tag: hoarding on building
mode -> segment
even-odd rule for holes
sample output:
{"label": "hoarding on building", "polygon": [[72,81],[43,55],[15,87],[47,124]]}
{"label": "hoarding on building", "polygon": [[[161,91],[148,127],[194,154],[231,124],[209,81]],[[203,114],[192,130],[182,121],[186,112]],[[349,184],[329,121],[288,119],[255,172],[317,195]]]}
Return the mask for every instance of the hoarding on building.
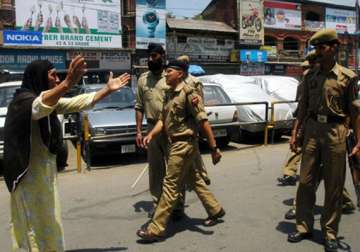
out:
{"label": "hoarding on building", "polygon": [[337,33],[345,33],[346,31],[350,34],[352,34],[356,32],[356,16],[355,11],[347,10],[334,9],[330,8],[326,8],[326,15],[325,22],[326,28],[331,28],[336,29]]}
{"label": "hoarding on building", "polygon": [[120,51],[105,51],[101,52],[97,51],[70,51],[66,53],[66,59],[69,63],[76,55],[80,53],[85,59],[89,68],[96,68],[121,71],[122,70],[131,70],[131,57],[130,52]]}
{"label": "hoarding on building", "polygon": [[225,62],[229,61],[230,53],[234,49],[235,45],[235,41],[232,39],[222,39],[190,36],[186,38],[186,42],[180,44],[177,40],[177,37],[168,38],[167,45],[167,53],[170,58],[175,58],[179,56],[184,54],[188,55],[191,59],[191,61],[204,62]]}
{"label": "hoarding on building", "polygon": [[58,69],[66,69],[66,57],[64,51],[54,50],[16,50],[4,49],[0,51],[0,69],[19,70],[24,70],[26,66],[35,60],[48,60],[53,63],[54,67]]}
{"label": "hoarding on building", "polygon": [[240,14],[240,44],[257,45],[262,45],[264,41],[264,22],[263,1],[261,0],[239,0]]}
{"label": "hoarding on building", "polygon": [[159,43],[165,48],[166,46],[166,13],[167,15],[166,6],[166,0],[136,0],[136,48],[141,49],[146,49],[150,42]]}
{"label": "hoarding on building", "polygon": [[274,1],[264,1],[264,26],[267,28],[283,29],[296,30],[301,30],[302,21],[301,20],[301,5],[297,3],[280,2]]}
{"label": "hoarding on building", "polygon": [[103,0],[81,1],[64,0],[60,1],[46,0],[15,0],[16,10],[16,30],[7,32],[7,39],[3,45],[20,46],[50,47],[71,48],[122,48],[121,25],[121,13],[120,0]]}
{"label": "hoarding on building", "polygon": [[243,75],[249,76],[256,75],[263,75],[265,72],[265,64],[263,63],[253,63],[249,62],[251,63],[242,63],[240,67],[240,74]]}
{"label": "hoarding on building", "polygon": [[256,50],[240,50],[240,60],[241,62],[250,63],[248,62],[257,63],[263,63],[267,62],[267,53],[266,51]]}

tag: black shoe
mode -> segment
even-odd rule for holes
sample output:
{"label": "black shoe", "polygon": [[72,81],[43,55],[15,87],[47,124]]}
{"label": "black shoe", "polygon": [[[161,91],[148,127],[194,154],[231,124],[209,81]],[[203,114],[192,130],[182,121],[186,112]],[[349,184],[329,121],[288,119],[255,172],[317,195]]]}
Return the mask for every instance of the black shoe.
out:
{"label": "black shoe", "polygon": [[171,215],[171,219],[175,222],[181,221],[183,219],[185,215],[184,210],[174,210]]}
{"label": "black shoe", "polygon": [[219,212],[213,216],[209,216],[209,217],[205,219],[203,225],[208,227],[213,226],[223,221],[219,220],[224,217],[226,213],[224,209],[222,207]]}
{"label": "black shoe", "polygon": [[345,214],[352,214],[356,209],[356,207],[351,203],[346,203],[348,204],[344,204],[342,207],[342,213]]}
{"label": "black shoe", "polygon": [[295,186],[296,184],[297,179],[296,176],[291,176],[285,175],[282,177],[277,178],[278,182],[282,185],[286,186],[287,185]]}
{"label": "black shoe", "polygon": [[284,219],[291,220],[296,218],[296,209],[294,208],[289,209],[287,212],[286,212],[284,217],[286,218]]}
{"label": "black shoe", "polygon": [[338,243],[336,239],[325,239],[324,245],[325,249],[326,252],[337,252],[338,250]]}
{"label": "black shoe", "polygon": [[288,235],[288,239],[286,239],[290,242],[295,243],[302,241],[303,239],[307,239],[312,238],[312,233],[308,232],[309,233],[292,232],[294,233],[289,233]]}

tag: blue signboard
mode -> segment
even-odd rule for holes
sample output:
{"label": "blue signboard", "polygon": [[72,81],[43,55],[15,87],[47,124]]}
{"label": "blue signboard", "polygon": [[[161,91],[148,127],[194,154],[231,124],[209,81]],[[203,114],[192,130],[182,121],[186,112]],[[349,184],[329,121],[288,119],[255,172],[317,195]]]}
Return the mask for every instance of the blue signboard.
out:
{"label": "blue signboard", "polygon": [[4,30],[3,34],[4,40],[4,45],[9,45],[13,44],[20,45],[41,45],[43,40],[43,37],[41,32],[37,32],[13,30]]}
{"label": "blue signboard", "polygon": [[66,69],[66,55],[65,51],[47,50],[18,50],[2,49],[0,52],[0,69],[19,70],[24,70],[26,66],[30,63],[35,60],[49,60],[54,65],[56,69]]}
{"label": "blue signboard", "polygon": [[263,63],[267,62],[267,53],[266,51],[256,50],[240,50],[240,61],[243,62],[252,62],[254,63],[259,62]]}

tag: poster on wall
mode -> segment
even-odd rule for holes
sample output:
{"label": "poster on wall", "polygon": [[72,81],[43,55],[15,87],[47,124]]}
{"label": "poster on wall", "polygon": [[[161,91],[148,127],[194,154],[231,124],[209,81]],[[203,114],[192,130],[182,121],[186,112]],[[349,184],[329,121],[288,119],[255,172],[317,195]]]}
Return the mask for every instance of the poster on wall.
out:
{"label": "poster on wall", "polygon": [[94,0],[90,1],[82,0],[77,1],[67,0],[15,0],[16,10],[16,30],[12,30],[4,31],[4,45],[20,45],[25,46],[73,48],[122,48],[121,13],[120,0]]}
{"label": "poster on wall", "polygon": [[239,0],[240,14],[240,44],[258,45],[262,45],[264,41],[264,22],[263,1],[261,0]]}
{"label": "poster on wall", "polygon": [[330,8],[326,8],[326,15],[325,22],[326,28],[331,28],[336,29],[337,33],[343,33],[347,32],[350,34],[352,34],[356,32],[356,16],[355,11],[347,10],[334,9]]}
{"label": "poster on wall", "polygon": [[188,55],[191,59],[191,61],[202,62],[226,62],[229,60],[229,56],[231,52],[235,46],[235,41],[231,39],[221,39],[202,37],[197,37],[187,37],[186,43],[179,43],[175,37],[169,38],[167,42],[167,53],[171,58],[175,58],[179,56],[184,54]]}
{"label": "poster on wall", "polygon": [[166,13],[167,15],[166,6],[166,0],[136,0],[136,49],[146,49],[149,43],[152,42],[161,44],[165,49],[166,43]]}
{"label": "poster on wall", "polygon": [[283,29],[296,30],[301,30],[301,23],[302,25],[301,16],[301,5],[297,3],[280,2],[274,1],[264,1],[264,26],[267,28]]}

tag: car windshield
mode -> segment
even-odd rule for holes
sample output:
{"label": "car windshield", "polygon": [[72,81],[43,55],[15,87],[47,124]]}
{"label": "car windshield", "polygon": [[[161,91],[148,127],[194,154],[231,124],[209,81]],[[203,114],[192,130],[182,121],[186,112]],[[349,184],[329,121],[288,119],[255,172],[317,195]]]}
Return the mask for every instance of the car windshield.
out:
{"label": "car windshield", "polygon": [[209,106],[222,104],[231,103],[230,99],[229,99],[219,87],[215,86],[204,86],[204,94],[205,106]]}
{"label": "car windshield", "polygon": [[101,100],[95,105],[94,110],[98,110],[110,108],[108,109],[118,109],[129,108],[133,108],[135,103],[135,97],[133,91],[129,88],[123,88],[113,93]]}
{"label": "car windshield", "polygon": [[19,88],[18,86],[11,86],[9,87],[0,87],[0,107],[7,107],[11,101],[15,92],[15,90]]}

